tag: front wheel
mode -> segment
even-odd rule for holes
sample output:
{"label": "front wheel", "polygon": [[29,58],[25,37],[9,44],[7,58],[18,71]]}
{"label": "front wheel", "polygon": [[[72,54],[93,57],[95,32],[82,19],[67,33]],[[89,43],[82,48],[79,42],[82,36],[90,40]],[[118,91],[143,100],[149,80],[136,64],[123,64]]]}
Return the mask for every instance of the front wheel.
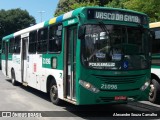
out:
{"label": "front wheel", "polygon": [[151,87],[149,95],[149,101],[153,103],[160,103],[160,93],[159,95],[160,91],[160,83],[156,80],[154,78],[151,82],[151,86],[150,84]]}
{"label": "front wheel", "polygon": [[56,84],[53,84],[53,82],[51,82],[50,87],[50,99],[53,104],[60,105],[61,101],[58,97],[58,89]]}

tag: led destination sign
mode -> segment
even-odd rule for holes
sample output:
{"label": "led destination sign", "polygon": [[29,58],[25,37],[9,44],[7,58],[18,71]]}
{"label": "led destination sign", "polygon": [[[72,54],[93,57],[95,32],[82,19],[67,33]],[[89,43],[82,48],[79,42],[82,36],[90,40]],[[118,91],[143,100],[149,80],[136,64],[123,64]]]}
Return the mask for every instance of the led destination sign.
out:
{"label": "led destination sign", "polygon": [[138,16],[128,15],[115,13],[107,12],[97,12],[96,10],[94,18],[97,19],[113,20],[122,21],[131,22],[140,23],[140,20]]}
{"label": "led destination sign", "polygon": [[140,23],[144,20],[141,19],[145,17],[142,17],[142,15],[140,15],[133,13],[121,11],[107,10],[99,11],[101,10],[88,10],[88,19],[95,19],[108,20],[123,21],[127,22]]}

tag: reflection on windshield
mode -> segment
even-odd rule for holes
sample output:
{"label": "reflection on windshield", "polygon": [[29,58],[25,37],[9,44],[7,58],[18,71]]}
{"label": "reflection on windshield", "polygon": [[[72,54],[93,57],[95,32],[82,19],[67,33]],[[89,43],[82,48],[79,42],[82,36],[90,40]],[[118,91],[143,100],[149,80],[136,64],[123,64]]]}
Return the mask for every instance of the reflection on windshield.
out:
{"label": "reflection on windshield", "polygon": [[82,61],[84,64],[86,66],[97,69],[143,69],[148,68],[148,57],[147,55],[148,51],[147,46],[148,42],[147,35],[147,30],[143,30],[138,27],[131,27],[116,25],[109,25],[100,24],[96,25],[85,25],[86,27],[85,40],[82,40],[83,45],[82,49],[83,57]]}

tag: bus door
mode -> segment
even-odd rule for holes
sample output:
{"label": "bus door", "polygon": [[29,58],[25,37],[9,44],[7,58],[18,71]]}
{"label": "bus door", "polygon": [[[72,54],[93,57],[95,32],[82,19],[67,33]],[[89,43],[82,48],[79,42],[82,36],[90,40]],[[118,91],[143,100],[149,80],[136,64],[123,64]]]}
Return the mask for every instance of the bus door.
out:
{"label": "bus door", "polygon": [[64,64],[65,66],[64,70],[65,80],[66,80],[64,92],[66,98],[74,101],[76,100],[76,47],[77,31],[77,25],[73,25],[75,26],[68,27],[66,30],[66,34],[65,47],[65,61],[64,59],[65,64]]}
{"label": "bus door", "polygon": [[25,86],[25,83],[28,84],[27,81],[26,76],[27,78],[27,64],[28,66],[27,62],[28,50],[28,41],[29,37],[25,37],[23,38],[22,39],[22,46],[21,59],[21,78],[22,76],[21,80],[22,78],[22,84],[23,82]]}
{"label": "bus door", "polygon": [[8,42],[5,42],[5,68],[6,76],[8,76],[8,57],[9,47],[8,49],[9,45],[8,47]]}

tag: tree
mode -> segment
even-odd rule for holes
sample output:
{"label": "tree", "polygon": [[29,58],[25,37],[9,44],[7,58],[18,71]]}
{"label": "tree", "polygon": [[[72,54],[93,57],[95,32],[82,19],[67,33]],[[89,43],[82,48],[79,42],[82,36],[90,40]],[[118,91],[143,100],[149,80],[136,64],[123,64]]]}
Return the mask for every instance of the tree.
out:
{"label": "tree", "polygon": [[57,6],[57,8],[54,14],[54,16],[57,16],[65,13],[70,11],[79,7],[85,6],[89,6],[87,5],[91,6],[95,5],[92,1],[92,4],[90,1],[86,2],[85,0],[59,0],[59,2]]}
{"label": "tree", "polygon": [[160,21],[160,10],[159,12],[160,5],[160,1],[158,0],[112,0],[107,6],[111,7],[115,7],[128,9],[133,10],[140,12],[146,13],[149,17],[150,18],[150,22],[159,21]]}
{"label": "tree", "polygon": [[99,5],[102,6],[103,6],[107,4],[111,1],[113,0],[99,0]]}
{"label": "tree", "polygon": [[160,21],[160,10],[159,12],[160,4],[160,0],[60,0],[55,13],[55,16],[57,16],[64,13],[77,8],[79,7],[90,6],[103,6],[103,5],[108,7],[121,8],[133,10],[140,12],[146,13],[149,17],[150,18],[150,22],[159,21]]}
{"label": "tree", "polygon": [[160,5],[160,1],[158,0],[144,0],[146,1],[140,0],[131,0],[124,3],[124,5],[128,8],[134,10],[136,10],[140,12],[143,12],[149,15],[150,19],[150,21],[159,21],[160,19],[160,10],[159,12]]}
{"label": "tree", "polygon": [[114,0],[110,1],[106,6],[108,7],[119,8],[125,8],[123,4],[125,2],[129,0]]}
{"label": "tree", "polygon": [[57,16],[65,13],[66,12],[67,12],[80,7],[91,6],[103,6],[107,4],[109,2],[113,0],[60,0],[57,6],[57,8],[54,14],[54,16]]}
{"label": "tree", "polygon": [[6,11],[2,9],[1,11],[0,9],[0,39],[5,36],[15,32],[19,30],[23,29],[30,26],[31,24],[35,24],[36,22],[35,23],[35,19],[34,17],[29,15],[29,14],[26,10],[22,10],[18,8],[17,9],[13,9],[9,10]]}

